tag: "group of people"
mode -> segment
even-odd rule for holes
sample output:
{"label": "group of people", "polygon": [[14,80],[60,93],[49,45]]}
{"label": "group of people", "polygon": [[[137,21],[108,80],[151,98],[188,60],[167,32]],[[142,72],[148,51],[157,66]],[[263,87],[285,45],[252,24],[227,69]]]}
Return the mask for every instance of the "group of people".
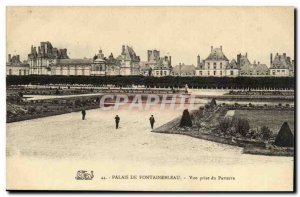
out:
{"label": "group of people", "polygon": [[[152,130],[154,127],[155,120],[153,115],[151,115],[149,119],[151,128]],[[117,129],[119,128],[120,118],[117,114],[115,117],[115,121],[116,129]],[[85,110],[82,110],[82,120],[85,120],[86,112]]]}

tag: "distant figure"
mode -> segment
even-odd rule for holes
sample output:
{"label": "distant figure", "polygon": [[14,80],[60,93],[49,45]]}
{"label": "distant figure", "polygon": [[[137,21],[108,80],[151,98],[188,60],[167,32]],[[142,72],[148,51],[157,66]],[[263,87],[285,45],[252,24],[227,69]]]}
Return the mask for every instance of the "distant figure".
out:
{"label": "distant figure", "polygon": [[120,117],[117,115],[116,114],[115,121],[116,125],[116,129],[120,128],[119,127]]}
{"label": "distant figure", "polygon": [[151,129],[153,129],[155,121],[154,117],[153,116],[152,114],[151,117],[149,119],[151,125]]}
{"label": "distant figure", "polygon": [[82,120],[86,120],[85,119],[86,112],[83,108],[82,113]]}

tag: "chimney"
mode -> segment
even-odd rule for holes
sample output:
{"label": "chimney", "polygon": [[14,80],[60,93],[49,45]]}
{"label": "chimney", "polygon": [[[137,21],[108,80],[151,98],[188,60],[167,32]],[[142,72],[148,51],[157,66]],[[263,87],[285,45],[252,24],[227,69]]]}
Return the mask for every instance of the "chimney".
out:
{"label": "chimney", "polygon": [[246,57],[247,59],[247,51],[245,55]]}
{"label": "chimney", "polygon": [[11,63],[11,54],[8,54],[8,62]]}
{"label": "chimney", "polygon": [[260,63],[260,61],[258,61],[258,66]]}
{"label": "chimney", "polygon": [[241,54],[238,54],[237,57],[237,65],[240,65],[240,60]]}
{"label": "chimney", "polygon": [[66,47],[63,51],[64,51],[65,58],[69,59],[68,58],[67,51]]}
{"label": "chimney", "polygon": [[213,46],[211,46],[211,53],[213,50]]}
{"label": "chimney", "polygon": [[197,65],[199,68],[200,64],[200,55],[198,53],[197,60]]}
{"label": "chimney", "polygon": [[270,55],[270,66],[272,66],[273,62],[272,53]]}
{"label": "chimney", "polygon": [[222,46],[221,44],[220,49],[222,52]]}
{"label": "chimney", "polygon": [[125,45],[122,45],[122,54],[125,54]]}
{"label": "chimney", "polygon": [[49,44],[45,43],[45,50],[44,48],[46,54],[47,52],[48,54],[48,45]]}
{"label": "chimney", "polygon": [[286,58],[286,53],[283,53],[283,57]]}
{"label": "chimney", "polygon": [[287,57],[287,60],[290,64],[291,60],[290,62],[290,57]]}
{"label": "chimney", "polygon": [[169,56],[169,63],[171,66],[171,56]]}
{"label": "chimney", "polygon": [[16,57],[18,62],[20,62],[20,55],[17,55]]}
{"label": "chimney", "polygon": [[152,52],[151,50],[147,50],[148,57],[148,61],[149,63],[150,59]]}

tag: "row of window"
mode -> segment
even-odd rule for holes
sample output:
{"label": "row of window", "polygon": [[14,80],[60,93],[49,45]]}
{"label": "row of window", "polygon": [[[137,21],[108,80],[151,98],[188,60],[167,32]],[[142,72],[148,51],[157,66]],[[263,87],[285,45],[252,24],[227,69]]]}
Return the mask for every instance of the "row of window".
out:
{"label": "row of window", "polygon": [[276,71],[278,75],[279,73],[280,75],[280,72],[284,74],[285,74],[285,70],[275,70],[277,71],[273,70],[272,69],[272,74],[275,75],[277,74],[275,73]]}
{"label": "row of window", "polygon": [[[223,69],[222,65],[221,64],[219,69]],[[211,69],[211,67],[209,66],[207,66],[207,69]],[[215,66],[213,66],[213,69],[217,69],[217,67]]]}
{"label": "row of window", "polygon": [[167,71],[156,71],[156,75],[159,76],[159,75],[162,76],[167,76]]}
{"label": "row of window", "polygon": [[269,73],[267,72],[263,73],[257,72],[255,73],[249,72],[249,74],[247,73],[243,73],[242,71],[241,75],[269,75]]}
{"label": "row of window", "polygon": [[[85,69],[82,69],[78,70],[80,69],[75,69],[75,75],[85,75]],[[63,75],[64,71],[63,73],[63,69],[60,69],[60,75]],[[67,69],[67,75],[70,75],[70,69]]]}
{"label": "row of window", "polygon": [[[212,76],[216,76],[216,75],[221,76],[223,76],[223,72],[221,71],[220,70],[219,75],[217,73],[217,71],[211,71],[213,72],[207,71],[207,75],[210,76],[211,75]],[[201,76],[204,75],[203,71],[199,71],[199,75]],[[230,75],[234,75],[234,72],[232,71],[230,71]]]}
{"label": "row of window", "polygon": [[[18,71],[18,75],[28,75],[29,74],[29,70],[25,70],[19,69]],[[9,69],[9,71],[8,75],[13,75],[13,70],[11,69]]]}
{"label": "row of window", "polygon": [[[213,66],[216,66],[218,64],[215,62],[213,62]],[[207,62],[207,65],[210,66],[210,62]],[[222,66],[222,62],[221,61],[219,65]]]}

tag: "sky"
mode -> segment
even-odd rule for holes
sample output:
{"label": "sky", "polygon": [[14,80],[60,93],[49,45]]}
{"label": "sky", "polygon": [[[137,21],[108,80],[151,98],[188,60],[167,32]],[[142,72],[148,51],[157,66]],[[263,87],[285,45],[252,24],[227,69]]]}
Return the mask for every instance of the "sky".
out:
{"label": "sky", "polygon": [[68,49],[69,58],[92,58],[101,48],[107,57],[112,51],[115,57],[121,54],[122,45],[132,46],[137,55],[141,56],[141,61],[147,61],[147,50],[152,49],[160,50],[161,56],[165,55],[172,56],[172,64],[175,65],[179,63],[192,64],[196,65],[198,53],[203,61],[209,54],[211,46],[218,47],[222,44],[223,51],[229,60],[235,58],[238,53],[248,53],[248,57],[251,62],[256,61],[269,65],[270,59],[270,53],[285,53],[294,60],[294,11],[292,7],[7,7],[6,14],[6,54],[19,54],[22,61],[27,59],[31,45],[38,46],[41,41],[50,41],[54,47]]}

